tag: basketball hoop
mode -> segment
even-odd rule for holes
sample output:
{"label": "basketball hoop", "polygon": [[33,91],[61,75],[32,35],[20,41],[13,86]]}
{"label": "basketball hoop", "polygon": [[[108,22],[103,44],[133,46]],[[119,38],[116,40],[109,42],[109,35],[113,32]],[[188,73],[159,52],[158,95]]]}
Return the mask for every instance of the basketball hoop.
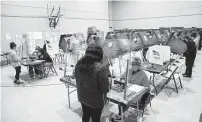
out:
{"label": "basketball hoop", "polygon": [[47,10],[49,22],[49,27],[54,28],[55,29],[58,24],[59,20],[59,19],[62,15],[60,12],[60,5],[59,8],[56,10],[58,10],[56,14],[54,14],[55,10],[55,9],[54,5],[53,7],[50,14],[49,13],[49,8],[47,4]]}

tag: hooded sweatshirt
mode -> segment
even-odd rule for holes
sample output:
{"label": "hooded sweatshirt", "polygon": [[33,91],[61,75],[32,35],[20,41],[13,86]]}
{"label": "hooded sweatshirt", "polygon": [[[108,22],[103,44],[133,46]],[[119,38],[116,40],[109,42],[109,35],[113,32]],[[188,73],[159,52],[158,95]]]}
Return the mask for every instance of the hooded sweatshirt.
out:
{"label": "hooded sweatshirt", "polygon": [[11,61],[12,62],[11,65],[15,68],[19,66],[21,66],[21,61],[20,63],[21,60],[19,56],[20,55],[18,55],[16,50],[11,49],[9,52],[9,58]]}

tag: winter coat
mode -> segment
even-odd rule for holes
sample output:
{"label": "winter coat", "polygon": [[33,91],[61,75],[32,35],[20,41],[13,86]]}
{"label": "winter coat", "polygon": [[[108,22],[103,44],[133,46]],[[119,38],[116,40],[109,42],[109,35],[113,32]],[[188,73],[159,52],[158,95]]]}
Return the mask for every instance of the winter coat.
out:
{"label": "winter coat", "polygon": [[9,58],[11,61],[12,62],[11,65],[15,68],[19,66],[21,66],[21,60],[19,56],[20,55],[18,55],[16,50],[10,50],[9,53]]}
{"label": "winter coat", "polygon": [[91,65],[92,67],[92,68],[89,73],[84,70],[81,70],[82,67],[89,67],[85,64],[82,64],[81,61],[83,59],[80,59],[77,64],[75,68],[75,76],[76,80],[77,88],[78,101],[87,106],[94,108],[99,108],[104,106],[105,97],[106,95],[109,91],[109,85],[108,72],[107,68],[103,65],[101,63],[97,62]]}

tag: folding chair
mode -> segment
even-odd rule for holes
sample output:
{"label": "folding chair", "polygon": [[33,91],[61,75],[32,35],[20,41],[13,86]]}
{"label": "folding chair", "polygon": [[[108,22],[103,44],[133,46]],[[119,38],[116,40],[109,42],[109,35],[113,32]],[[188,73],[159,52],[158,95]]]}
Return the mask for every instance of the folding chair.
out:
{"label": "folding chair", "polygon": [[46,79],[48,77],[50,70],[57,75],[58,75],[56,70],[53,64],[54,63],[45,63],[44,66],[44,72]]}
{"label": "folding chair", "polygon": [[[166,85],[169,86],[167,85],[171,79],[174,81],[175,87],[176,92],[178,93],[180,87],[182,88],[182,85],[180,77],[179,78],[178,76],[180,85],[181,86],[177,86],[176,79],[175,75],[176,76],[177,76],[177,72],[176,72],[178,68],[178,66],[177,66],[173,64],[169,67],[171,68],[168,68],[167,72],[162,75],[164,77],[168,79],[165,84],[164,84],[162,88]],[[171,88],[170,85],[169,87]]]}
{"label": "folding chair", "polygon": [[[147,107],[148,103],[149,104],[151,108],[151,101],[156,95],[150,92],[144,105],[142,106],[145,106],[141,108],[139,107],[137,108],[137,104],[136,103],[131,105],[132,108],[136,109],[140,108],[139,109],[139,112],[141,112],[141,117],[143,118],[145,111],[148,110]],[[140,107],[141,104],[139,104]],[[142,120],[143,122],[143,119]]]}

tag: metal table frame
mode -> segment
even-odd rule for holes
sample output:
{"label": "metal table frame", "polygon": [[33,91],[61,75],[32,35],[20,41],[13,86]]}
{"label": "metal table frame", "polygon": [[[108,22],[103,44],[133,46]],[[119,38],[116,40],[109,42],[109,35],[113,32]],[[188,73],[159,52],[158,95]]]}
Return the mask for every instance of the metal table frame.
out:
{"label": "metal table frame", "polygon": [[46,77],[45,76],[44,67],[45,60],[38,60],[34,61],[26,61],[22,63],[24,64],[22,65],[27,66],[29,77],[28,75],[29,79],[29,83],[31,83],[31,80],[29,72],[29,68],[30,66],[33,67],[37,65],[41,65],[42,74],[42,78]]}

